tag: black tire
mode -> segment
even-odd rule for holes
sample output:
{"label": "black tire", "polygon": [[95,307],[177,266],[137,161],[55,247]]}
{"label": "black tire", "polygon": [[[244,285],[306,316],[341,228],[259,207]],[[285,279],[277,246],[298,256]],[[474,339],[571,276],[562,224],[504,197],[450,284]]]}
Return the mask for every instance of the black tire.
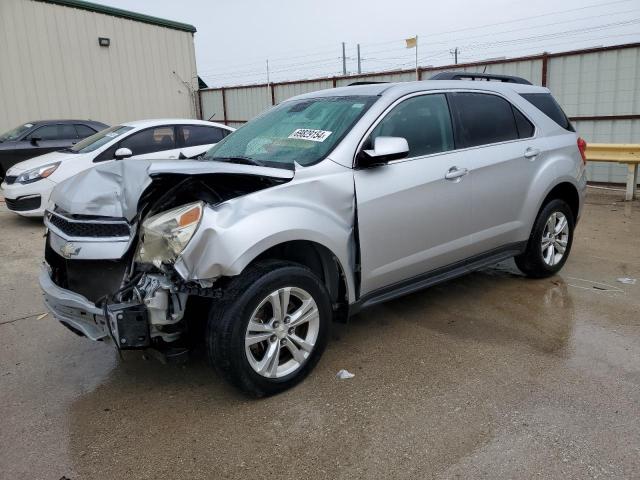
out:
{"label": "black tire", "polygon": [[[525,250],[522,254],[515,257],[515,262],[518,268],[527,276],[533,278],[543,278],[551,276],[558,272],[564,265],[570,253],[574,235],[575,221],[572,210],[566,202],[560,199],[553,199],[543,206],[537,217]],[[563,256],[559,262],[553,265],[547,264],[544,260],[542,250],[542,239],[546,223],[549,218],[555,212],[560,212],[566,217],[568,225],[568,238],[566,247]]]}
{"label": "black tire", "polygon": [[[250,266],[239,276],[230,278],[224,289],[223,298],[213,303],[209,317],[206,334],[207,351],[210,361],[223,378],[250,396],[261,397],[276,394],[292,387],[305,378],[318,362],[325,348],[329,335],[329,326],[333,317],[329,295],[323,283],[307,268],[296,263],[280,261],[266,261]],[[250,364],[245,351],[245,335],[252,314],[264,299],[273,292],[283,287],[295,287],[303,289],[311,295],[317,306],[319,314],[319,329],[313,350],[297,370],[280,378],[267,378],[256,372]]]}

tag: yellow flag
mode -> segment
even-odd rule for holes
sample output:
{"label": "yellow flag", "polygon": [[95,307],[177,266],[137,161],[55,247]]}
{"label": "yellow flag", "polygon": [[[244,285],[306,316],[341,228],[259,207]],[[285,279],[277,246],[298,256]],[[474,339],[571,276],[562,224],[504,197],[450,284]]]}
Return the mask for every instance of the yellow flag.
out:
{"label": "yellow flag", "polygon": [[413,48],[417,46],[417,37],[410,37],[412,38],[405,39],[406,44],[406,48]]}

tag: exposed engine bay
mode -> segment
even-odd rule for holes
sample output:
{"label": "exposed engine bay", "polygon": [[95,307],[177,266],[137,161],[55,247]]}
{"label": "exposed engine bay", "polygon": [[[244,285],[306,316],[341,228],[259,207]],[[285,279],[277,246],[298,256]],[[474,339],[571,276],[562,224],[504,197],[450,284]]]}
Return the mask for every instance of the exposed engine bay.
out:
{"label": "exposed engine bay", "polygon": [[[51,280],[59,287],[79,294],[105,313],[95,316],[96,323],[100,323],[108,335],[100,340],[111,339],[119,349],[136,349],[153,347],[161,351],[168,345],[178,344],[188,328],[184,319],[189,297],[214,298],[220,294],[212,279],[186,281],[171,266],[176,257],[164,258],[154,253],[167,246],[160,244],[164,237],[153,238],[152,221],[187,206],[178,223],[185,219],[195,228],[200,220],[205,206],[214,206],[230,199],[286,182],[288,179],[234,173],[191,175],[169,173],[155,175],[140,197],[136,214],[130,219],[67,213],[59,205],[44,218],[48,228],[45,258]],[[91,244],[104,246],[108,241],[120,246],[114,250],[113,258],[91,258]],[[86,334],[71,321],[60,321],[76,333]]]}

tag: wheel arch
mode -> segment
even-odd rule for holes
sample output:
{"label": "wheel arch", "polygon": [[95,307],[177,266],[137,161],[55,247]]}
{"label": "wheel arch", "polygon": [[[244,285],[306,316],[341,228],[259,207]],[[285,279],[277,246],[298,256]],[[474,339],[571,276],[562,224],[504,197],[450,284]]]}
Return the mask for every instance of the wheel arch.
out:
{"label": "wheel arch", "polygon": [[[334,311],[341,313],[348,308],[350,291],[345,269],[340,260],[329,248],[317,242],[309,240],[292,240],[279,243],[266,249],[252,259],[247,266],[263,260],[272,259],[290,261],[301,264],[308,268],[324,283],[330,296]],[[343,315],[338,315],[336,319],[341,320],[347,317]]]}
{"label": "wheel arch", "polygon": [[577,221],[580,211],[580,196],[577,188],[573,183],[566,181],[562,181],[551,188],[544,198],[538,209],[538,214],[551,200],[558,199],[565,201],[569,206],[574,217],[574,221]]}

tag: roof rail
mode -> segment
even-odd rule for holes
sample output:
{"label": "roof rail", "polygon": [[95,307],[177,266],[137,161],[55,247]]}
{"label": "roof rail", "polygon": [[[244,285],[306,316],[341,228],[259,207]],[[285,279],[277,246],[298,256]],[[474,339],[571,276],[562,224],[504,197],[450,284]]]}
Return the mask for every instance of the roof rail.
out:
{"label": "roof rail", "polygon": [[523,78],[514,76],[482,73],[470,72],[447,72],[449,71],[436,74],[429,78],[432,80],[473,80],[496,81],[508,83],[514,83],[518,84],[533,85],[529,81]]}
{"label": "roof rail", "polygon": [[346,85],[349,86],[369,85],[374,84],[383,84],[388,83],[390,82],[382,81],[357,81]]}

